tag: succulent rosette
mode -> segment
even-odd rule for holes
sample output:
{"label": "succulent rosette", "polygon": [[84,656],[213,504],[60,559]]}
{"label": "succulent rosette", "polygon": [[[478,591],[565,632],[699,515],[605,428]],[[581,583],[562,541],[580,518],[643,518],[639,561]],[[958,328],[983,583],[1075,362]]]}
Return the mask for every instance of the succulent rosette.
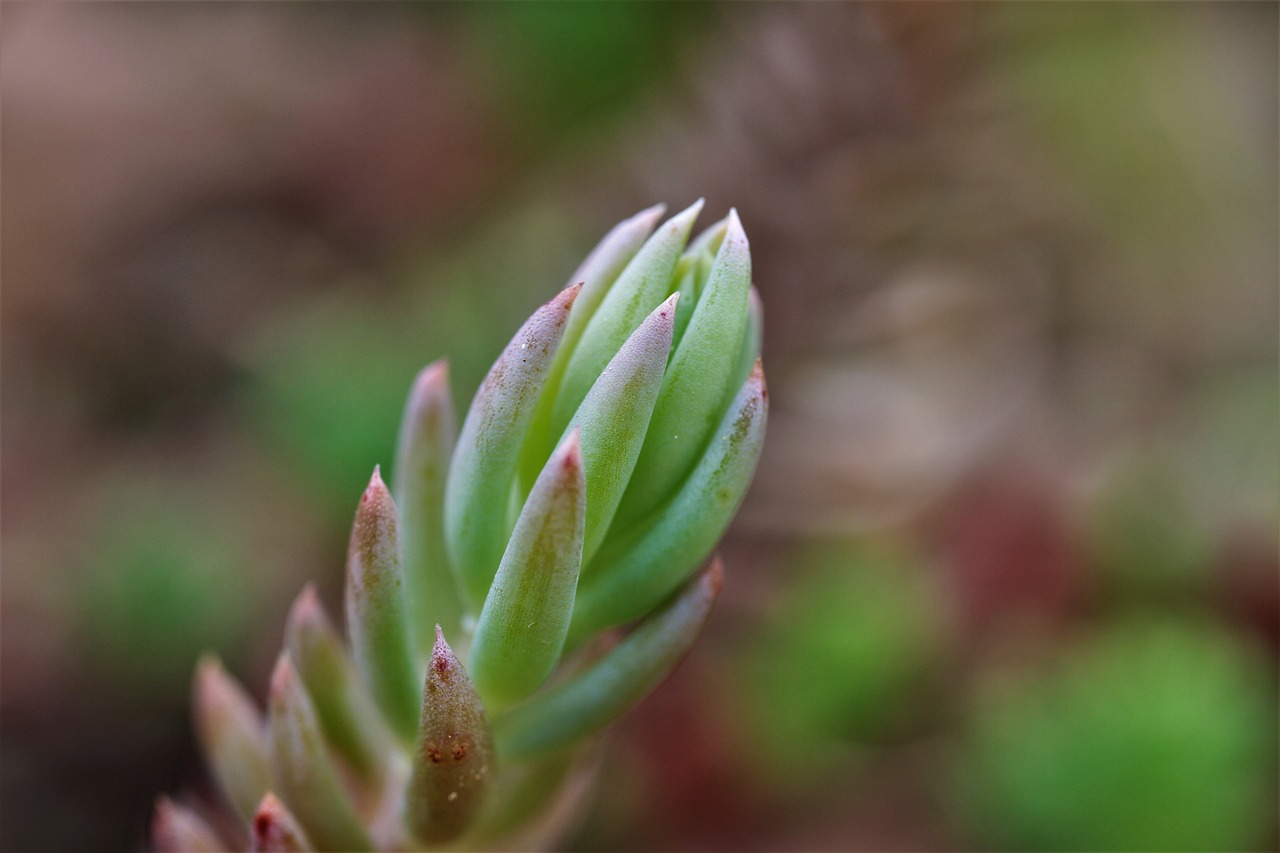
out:
{"label": "succulent rosette", "polygon": [[[712,553],[750,484],[764,437],[768,400],[760,360],[761,308],[752,286],[749,244],[735,212],[689,240],[701,201],[659,225],[662,207],[648,209],[617,225],[586,258],[564,290],[529,317],[483,380],[459,430],[444,362],[425,367],[411,389],[398,444],[393,491],[375,470],[356,511],[347,558],[344,642],[309,587],[290,612],[265,711],[210,657],[197,667],[194,702],[198,735],[232,819],[212,820],[164,798],[157,807],[152,838],[160,850],[333,850],[538,847],[553,840],[589,785],[596,735],[650,691],[691,648],[719,591],[722,570]],[[613,643],[594,642],[603,634],[622,635]]]}

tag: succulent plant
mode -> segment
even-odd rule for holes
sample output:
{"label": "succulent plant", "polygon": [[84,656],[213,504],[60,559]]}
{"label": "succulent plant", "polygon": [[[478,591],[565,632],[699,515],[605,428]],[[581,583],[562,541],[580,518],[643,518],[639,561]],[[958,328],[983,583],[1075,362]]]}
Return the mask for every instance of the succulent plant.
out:
{"label": "succulent plant", "polygon": [[719,591],[722,570],[711,554],[747,489],[763,442],[768,400],[760,360],[761,308],[751,286],[749,246],[736,212],[689,240],[701,201],[656,228],[664,209],[653,207],[615,226],[573,275],[570,286],[535,312],[513,338],[480,386],[460,429],[456,429],[447,366],[439,361],[418,374],[405,409],[391,492],[376,469],[356,511],[347,558],[344,643],[309,586],[292,606],[264,714],[212,657],[197,667],[193,700],[199,739],[231,818],[214,823],[163,797],[154,816],[153,841],[160,850],[224,849],[241,844],[255,850],[535,847],[550,842],[590,785],[597,735],[655,686],[691,647]]}

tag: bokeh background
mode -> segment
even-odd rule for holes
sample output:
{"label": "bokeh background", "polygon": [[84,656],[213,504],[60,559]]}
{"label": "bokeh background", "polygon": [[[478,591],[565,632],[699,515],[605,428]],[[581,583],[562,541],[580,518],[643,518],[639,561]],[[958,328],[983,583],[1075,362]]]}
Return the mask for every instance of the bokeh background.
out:
{"label": "bokeh background", "polygon": [[752,240],[773,409],[766,451],[753,490],[724,544],[729,583],[702,643],[674,677],[619,726],[592,810],[565,845],[578,850],[1248,850],[1277,848],[1277,635],[1280,618],[1280,378],[1277,365],[1277,7],[1273,4],[92,4],[6,3],[0,11],[3,326],[0,845],[7,850],[141,850],[155,793],[209,790],[193,751],[186,692],[195,655],[212,648],[261,695],[291,597],[313,578],[336,614],[346,530],[370,468],[389,461],[403,397],[418,367],[449,354],[460,406],[513,330],[613,222],[658,200],[677,208],[706,195],[710,221],[736,205]]}

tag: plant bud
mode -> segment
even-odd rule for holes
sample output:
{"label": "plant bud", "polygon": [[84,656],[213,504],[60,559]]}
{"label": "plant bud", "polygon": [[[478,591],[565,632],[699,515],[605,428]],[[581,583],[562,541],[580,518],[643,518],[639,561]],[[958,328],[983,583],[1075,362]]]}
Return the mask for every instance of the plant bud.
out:
{"label": "plant bud", "polygon": [[207,655],[198,663],[193,690],[193,703],[196,726],[202,750],[223,796],[245,821],[253,814],[258,800],[269,785],[269,773],[266,756],[264,721],[253,701],[245,691],[224,669],[216,658]]}
{"label": "plant bud", "polygon": [[404,574],[409,593],[410,620],[416,648],[423,657],[429,655],[434,640],[431,626],[439,624],[455,634],[461,629],[463,609],[454,582],[445,545],[443,506],[449,462],[454,450],[457,427],[451,395],[447,362],[440,360],[426,367],[417,376],[406,404],[398,444],[395,468],[395,500],[400,516]]}
{"label": "plant bud", "polygon": [[275,786],[311,839],[322,849],[358,851],[371,849],[373,845],[327,753],[315,710],[287,653],[282,652],[272,676],[269,701],[269,748]]}
{"label": "plant bud", "polygon": [[594,632],[639,618],[667,597],[713,549],[746,493],[762,448],[768,407],[763,370],[758,364],[726,413],[707,450],[680,489],[649,524],[611,544],[607,542],[595,559],[601,564],[585,578],[577,593],[570,644],[574,643]]}
{"label": "plant bud", "polygon": [[285,633],[285,647],[293,661],[312,701],[322,729],[329,744],[363,778],[372,778],[382,771],[389,746],[383,723],[365,688],[353,670],[339,636],[326,617],[314,588],[309,584],[299,596],[289,613]]}
{"label": "plant bud", "polygon": [[269,792],[264,797],[258,808],[251,824],[250,853],[306,853],[315,849],[293,816],[275,795]]}
{"label": "plant bud", "polygon": [[466,831],[483,804],[489,787],[493,760],[492,740],[483,705],[470,680],[437,626],[435,643],[427,670],[420,725],[406,797],[407,816],[411,831],[420,839],[433,843],[449,842]]}
{"label": "plant bud", "polygon": [[503,705],[523,698],[543,683],[560,658],[574,605],[574,596],[581,565],[585,517],[586,489],[579,435],[575,428],[548,461],[523,508],[482,611],[471,652],[471,673],[482,696],[493,705]]}
{"label": "plant bud", "polygon": [[409,630],[396,507],[375,467],[370,483],[361,499],[352,528],[347,561],[346,606],[347,626],[356,664],[393,731],[406,741],[411,740],[416,730],[418,699],[418,677]]}
{"label": "plant bud", "polygon": [[446,541],[456,578],[474,609],[482,605],[501,560],[509,531],[507,508],[520,450],[544,381],[563,335],[570,311],[582,285],[573,284],[537,311],[514,336],[477,391],[460,432],[446,485],[445,514]]}

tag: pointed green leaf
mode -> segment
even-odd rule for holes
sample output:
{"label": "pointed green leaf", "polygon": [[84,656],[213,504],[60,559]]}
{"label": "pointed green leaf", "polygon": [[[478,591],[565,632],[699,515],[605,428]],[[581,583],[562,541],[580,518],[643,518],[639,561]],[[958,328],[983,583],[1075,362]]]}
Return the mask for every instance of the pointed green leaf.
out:
{"label": "pointed green leaf", "polygon": [[624,268],[632,259],[650,234],[665,210],[665,205],[660,204],[649,208],[616,225],[599,243],[569,279],[570,283],[580,283],[582,288],[574,302],[560,346],[550,368],[520,455],[520,479],[523,484],[522,497],[528,492],[553,448],[555,435],[551,430],[552,412],[568,361],[588,323],[606,294]]}
{"label": "pointed green leaf", "polygon": [[675,312],[680,294],[676,292],[655,309],[625,342],[594,384],[571,421],[568,430],[579,429],[589,499],[586,506],[583,562],[589,561],[603,539],[634,469],[663,379],[671,344]]}
{"label": "pointed green leaf", "polygon": [[365,688],[350,664],[339,636],[328,620],[314,588],[309,584],[299,596],[289,614],[285,631],[285,646],[295,664],[311,698],[323,731],[330,745],[357,773],[366,778],[374,777],[382,771],[390,745],[382,720]]}
{"label": "pointed green leaf", "polygon": [[544,381],[565,330],[569,314],[582,285],[573,284],[535,312],[514,337],[478,389],[463,424],[450,469],[446,487],[445,510],[446,541],[453,569],[471,608],[481,607],[503,554],[510,527],[506,514],[520,450]]}
{"label": "pointed green leaf", "polygon": [[558,433],[564,429],[597,378],[622,345],[648,314],[671,293],[675,286],[674,273],[693,223],[704,204],[700,201],[666,222],[650,237],[611,287],[584,331],[582,337],[569,359],[555,405],[552,420],[553,433]]}
{"label": "pointed green leaf", "polygon": [[211,655],[201,659],[197,667],[193,691],[193,704],[196,728],[203,752],[223,796],[244,821],[250,820],[259,799],[268,786],[270,777],[266,756],[264,721],[254,702],[247,693],[223,668],[220,662]]}
{"label": "pointed green leaf", "polygon": [[702,459],[674,497],[649,524],[603,546],[595,560],[601,564],[580,585],[573,615],[570,644],[575,644],[590,633],[639,618],[673,592],[699,563],[706,559],[729,524],[748,487],[761,451],[767,417],[767,394],[762,367],[758,365],[739,392]]}
{"label": "pointed green leaf", "polygon": [[483,805],[489,788],[493,762],[492,738],[483,705],[467,674],[446,642],[442,631],[437,626],[435,643],[426,675],[420,726],[406,797],[406,812],[410,830],[421,840],[435,844],[451,841],[466,831]]}
{"label": "pointed green leaf", "polygon": [[156,853],[221,853],[229,848],[203,818],[191,810],[176,804],[167,797],[161,796],[156,803],[151,830],[152,843]]}
{"label": "pointed green leaf", "polygon": [[411,741],[416,731],[419,696],[418,674],[410,637],[399,540],[397,510],[376,468],[355,515],[348,551],[345,599],[347,627],[356,664],[393,731],[406,741]]}
{"label": "pointed green leaf", "polygon": [[723,572],[718,557],[671,602],[645,619],[624,640],[590,668],[562,684],[512,708],[495,720],[495,738],[503,760],[522,761],[548,755],[604,728],[632,707],[673,670],[695,641],[720,590]]}
{"label": "pointed green leaf", "polygon": [[751,278],[750,246],[735,211],[730,211],[723,240],[686,330],[671,358],[636,468],[636,473],[618,510],[618,523],[626,526],[641,520],[672,494],[703,453],[722,416],[726,395],[748,322],[748,294]]}
{"label": "pointed green leaf", "polygon": [[288,805],[310,839],[321,849],[354,851],[372,849],[372,843],[328,756],[314,708],[287,653],[282,652],[272,676],[269,701],[269,747],[276,790]]}
{"label": "pointed green leaf", "polygon": [[306,853],[315,849],[294,817],[277,797],[269,791],[263,798],[252,821],[249,847],[250,853]]}
{"label": "pointed green leaf", "polygon": [[491,706],[500,706],[523,698],[542,684],[559,661],[574,604],[574,594],[581,565],[584,530],[585,482],[579,435],[576,428],[551,456],[523,508],[478,621],[470,658],[471,674],[480,693]]}
{"label": "pointed green leaf", "polygon": [[405,409],[399,437],[395,470],[395,500],[400,513],[405,579],[408,588],[412,631],[420,657],[429,656],[433,643],[432,625],[439,624],[455,636],[461,631],[462,605],[449,564],[444,535],[444,497],[449,461],[453,453],[457,428],[450,388],[447,362],[440,360],[424,368],[416,378]]}

